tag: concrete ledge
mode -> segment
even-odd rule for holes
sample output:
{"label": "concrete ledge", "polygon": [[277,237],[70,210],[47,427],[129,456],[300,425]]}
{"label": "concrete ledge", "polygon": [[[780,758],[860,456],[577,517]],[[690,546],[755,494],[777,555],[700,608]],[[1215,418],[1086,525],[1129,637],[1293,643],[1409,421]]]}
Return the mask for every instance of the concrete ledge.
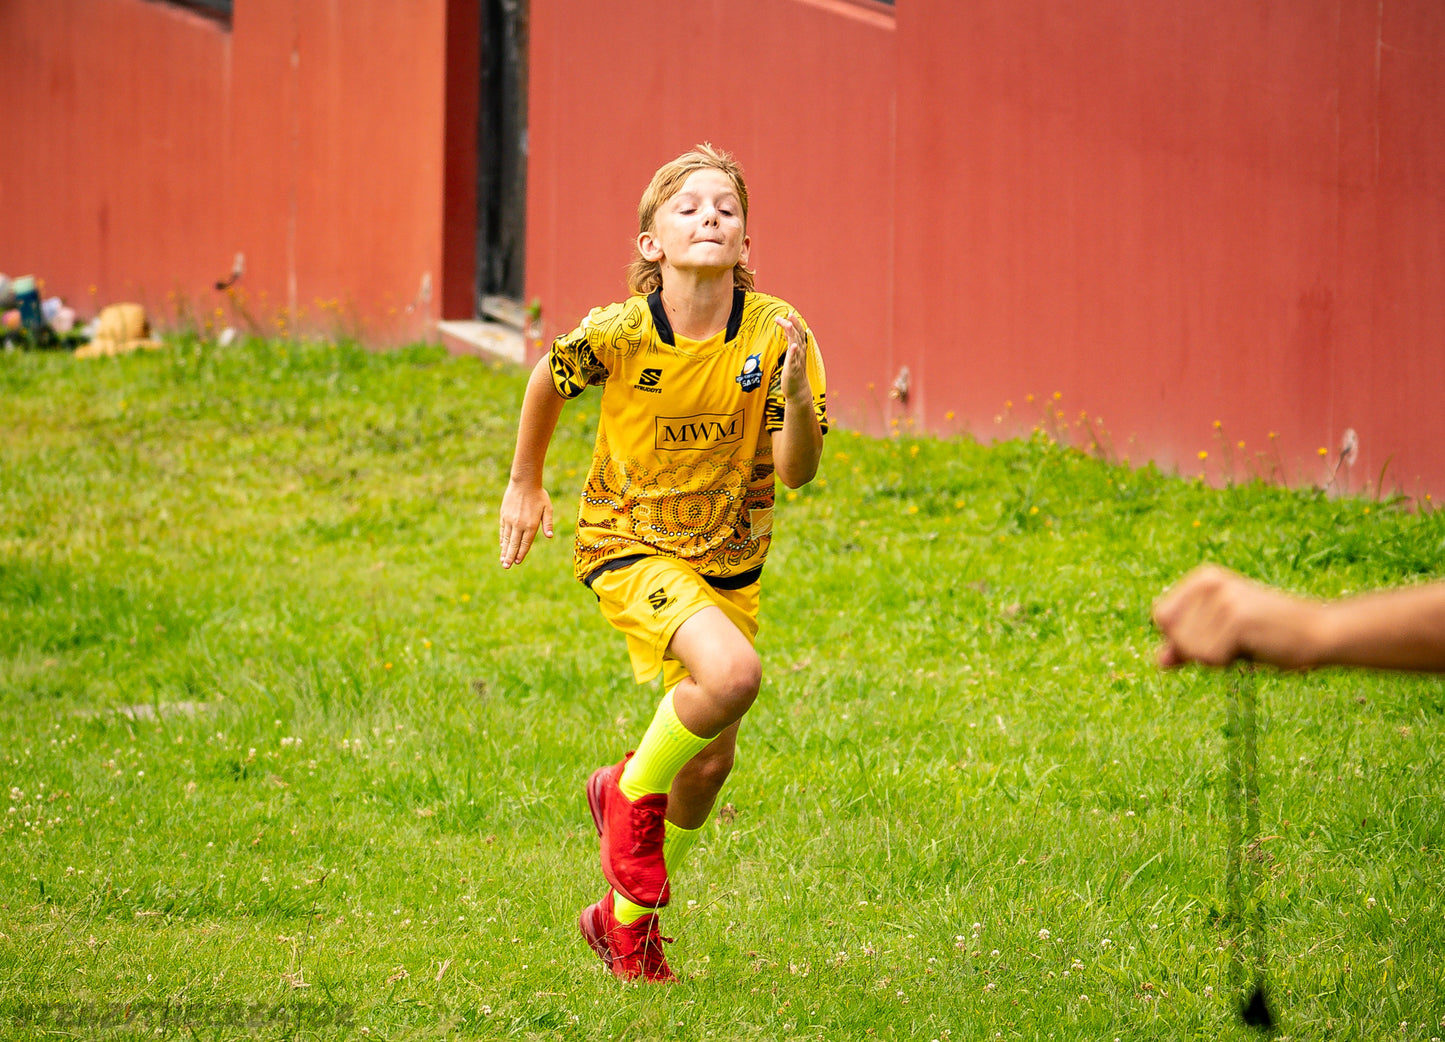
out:
{"label": "concrete ledge", "polygon": [[486,321],[457,321],[438,321],[437,328],[443,344],[450,353],[502,359],[519,365],[524,364],[526,355],[523,336],[518,329],[501,323]]}

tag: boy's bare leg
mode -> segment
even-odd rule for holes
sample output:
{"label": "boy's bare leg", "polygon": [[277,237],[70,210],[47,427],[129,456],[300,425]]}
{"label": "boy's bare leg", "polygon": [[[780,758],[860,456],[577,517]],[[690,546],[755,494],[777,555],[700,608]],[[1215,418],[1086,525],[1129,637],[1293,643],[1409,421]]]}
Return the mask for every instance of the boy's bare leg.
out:
{"label": "boy's bare leg", "polygon": [[707,607],[688,618],[675,631],[668,649],[691,674],[674,689],[673,704],[679,722],[693,734],[705,737],[716,737],[743,717],[755,700],[761,683],[761,666],[759,658],[751,643],[719,607]]}
{"label": "boy's bare leg", "polygon": [[666,905],[671,897],[665,865],[670,854],[679,863],[707,818],[732,765],[738,724],[757,696],[761,674],[759,659],[750,642],[721,609],[710,605],[690,617],[676,629],[668,650],[690,673],[663,698],[636,751],[623,764],[597,770],[588,783],[588,799],[601,837],[602,872],[618,893],[620,922]]}
{"label": "boy's bare leg", "polygon": [[741,722],[736,722],[723,731],[701,752],[685,765],[673,780],[667,807],[667,818],[672,824],[688,830],[698,829],[707,821],[717,797],[733,766],[737,735]]}
{"label": "boy's bare leg", "polygon": [[673,780],[667,806],[667,820],[682,829],[697,830],[706,822],[734,763],[736,741],[741,719],[755,701],[761,681],[761,664],[752,645],[720,608],[708,607],[690,617],[675,631],[669,650],[691,673],[672,690],[673,705],[679,722],[695,735],[714,736],[709,744],[682,767]]}

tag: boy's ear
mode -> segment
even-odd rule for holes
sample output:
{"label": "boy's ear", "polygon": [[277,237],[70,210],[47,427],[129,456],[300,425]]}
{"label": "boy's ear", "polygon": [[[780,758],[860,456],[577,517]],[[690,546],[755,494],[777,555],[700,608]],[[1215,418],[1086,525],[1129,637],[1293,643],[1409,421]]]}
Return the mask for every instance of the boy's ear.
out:
{"label": "boy's ear", "polygon": [[744,235],[739,261],[745,268],[747,266],[750,249],[750,236]]}
{"label": "boy's ear", "polygon": [[663,260],[663,250],[653,233],[649,231],[639,234],[637,241],[638,250],[643,259],[649,262],[657,262]]}

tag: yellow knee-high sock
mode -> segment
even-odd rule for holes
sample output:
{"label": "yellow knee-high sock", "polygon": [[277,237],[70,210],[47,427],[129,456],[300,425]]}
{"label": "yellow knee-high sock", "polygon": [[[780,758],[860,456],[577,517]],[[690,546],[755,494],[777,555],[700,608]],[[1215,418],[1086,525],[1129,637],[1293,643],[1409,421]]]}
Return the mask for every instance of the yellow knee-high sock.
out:
{"label": "yellow knee-high sock", "polygon": [[673,704],[674,687],[665,694],[636,752],[628,761],[618,784],[626,798],[634,801],[645,795],[669,792],[673,779],[680,769],[709,744],[712,739],[694,735],[678,719]]}
{"label": "yellow knee-high sock", "polygon": [[[670,875],[677,869],[700,837],[702,828],[686,829],[667,820],[664,843],[664,860]],[[630,925],[645,915],[650,914],[654,909],[639,905],[614,892],[614,914],[621,925]]]}
{"label": "yellow knee-high sock", "polygon": [[670,875],[681,866],[682,862],[701,836],[702,825],[695,829],[686,829],[667,821],[664,842],[664,862]]}

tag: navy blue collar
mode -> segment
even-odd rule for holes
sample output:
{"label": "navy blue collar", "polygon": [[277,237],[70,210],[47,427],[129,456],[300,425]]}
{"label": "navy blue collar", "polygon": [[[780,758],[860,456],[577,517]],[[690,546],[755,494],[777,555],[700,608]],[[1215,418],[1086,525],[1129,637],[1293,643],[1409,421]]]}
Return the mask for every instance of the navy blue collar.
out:
{"label": "navy blue collar", "polygon": [[[676,339],[661,298],[660,288],[647,295],[647,300],[659,337],[669,346],[676,347]],[[732,306],[725,333],[725,343],[735,340],[740,330],[746,293],[741,287],[735,287]]]}

